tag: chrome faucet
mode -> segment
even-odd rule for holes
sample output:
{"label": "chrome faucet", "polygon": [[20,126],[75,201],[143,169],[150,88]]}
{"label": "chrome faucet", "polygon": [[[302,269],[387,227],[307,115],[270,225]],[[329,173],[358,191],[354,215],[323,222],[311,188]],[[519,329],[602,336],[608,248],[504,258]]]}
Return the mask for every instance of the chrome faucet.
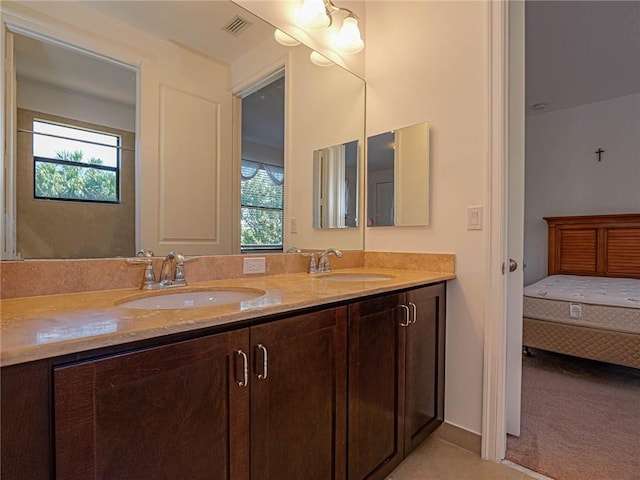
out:
{"label": "chrome faucet", "polygon": [[172,251],[168,253],[163,261],[160,272],[159,281],[161,287],[183,286],[187,285],[184,272],[184,266],[187,262],[196,260],[198,258],[196,257],[185,258],[182,254]]}
{"label": "chrome faucet", "polygon": [[317,272],[330,272],[331,270],[329,260],[329,255],[333,254],[338,258],[342,258],[342,253],[340,250],[333,248],[329,248],[320,253],[317,264]]}
{"label": "chrome faucet", "polygon": [[172,251],[167,254],[162,263],[158,282],[155,281],[155,277],[152,260],[153,256],[153,252],[145,249],[141,249],[135,258],[126,259],[127,264],[144,264],[146,265],[142,283],[140,288],[145,290],[156,289],[179,286],[187,286],[184,271],[184,264],[191,261],[197,260],[197,257],[185,258],[182,254]]}
{"label": "chrome faucet", "polygon": [[181,259],[184,263],[184,258],[181,254],[171,251],[165,256],[162,264],[159,277],[159,282],[161,287],[166,287],[171,285],[175,278],[177,268],[177,264]]}

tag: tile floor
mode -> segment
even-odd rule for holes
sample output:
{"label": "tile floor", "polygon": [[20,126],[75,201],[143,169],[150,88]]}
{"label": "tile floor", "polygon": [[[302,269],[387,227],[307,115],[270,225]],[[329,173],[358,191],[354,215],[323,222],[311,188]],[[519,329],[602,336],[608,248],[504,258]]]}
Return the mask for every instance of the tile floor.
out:
{"label": "tile floor", "polygon": [[545,478],[532,473],[531,476],[507,465],[495,463],[483,460],[476,454],[436,437],[432,436],[417,448],[388,476],[386,480],[531,480]]}

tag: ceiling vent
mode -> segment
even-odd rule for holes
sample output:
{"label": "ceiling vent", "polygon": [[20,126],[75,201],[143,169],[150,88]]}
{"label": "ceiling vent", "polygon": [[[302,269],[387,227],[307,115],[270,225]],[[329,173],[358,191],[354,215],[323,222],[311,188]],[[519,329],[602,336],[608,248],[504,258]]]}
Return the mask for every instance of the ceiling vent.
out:
{"label": "ceiling vent", "polygon": [[235,36],[237,36],[245,30],[251,25],[251,22],[237,15],[231,19],[222,29]]}

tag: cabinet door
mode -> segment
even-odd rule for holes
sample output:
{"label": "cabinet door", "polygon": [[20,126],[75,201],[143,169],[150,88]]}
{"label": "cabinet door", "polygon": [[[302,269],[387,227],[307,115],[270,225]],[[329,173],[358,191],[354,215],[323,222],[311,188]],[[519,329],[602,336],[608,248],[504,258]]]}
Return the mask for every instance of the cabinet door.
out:
{"label": "cabinet door", "polygon": [[348,479],[355,480],[384,478],[402,460],[403,448],[402,420],[404,413],[403,385],[405,328],[400,325],[404,320],[401,305],[402,295],[395,294],[351,304],[349,312],[348,406]]}
{"label": "cabinet door", "polygon": [[248,478],[248,389],[238,385],[243,379],[242,359],[237,350],[248,351],[248,329],[240,330],[59,368],[54,373],[56,480],[183,479],[197,480]]}
{"label": "cabinet door", "polygon": [[405,402],[405,456],[411,451],[442,423],[444,412],[444,354],[445,332],[445,286],[440,284],[409,291],[406,295],[407,304],[416,312],[415,320],[406,329]]}
{"label": "cabinet door", "polygon": [[254,370],[251,381],[251,479],[256,480],[316,480],[345,479],[346,376],[346,306],[274,322],[251,328],[251,340]]}

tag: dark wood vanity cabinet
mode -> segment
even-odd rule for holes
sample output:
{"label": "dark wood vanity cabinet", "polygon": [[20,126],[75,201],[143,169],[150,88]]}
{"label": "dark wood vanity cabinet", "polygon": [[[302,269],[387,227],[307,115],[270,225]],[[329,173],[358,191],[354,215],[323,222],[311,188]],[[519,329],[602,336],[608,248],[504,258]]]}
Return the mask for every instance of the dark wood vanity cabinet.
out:
{"label": "dark wood vanity cabinet", "polygon": [[403,443],[402,422],[404,410],[404,366],[405,336],[399,325],[402,317],[400,306],[405,296],[398,293],[362,301],[349,306],[348,403],[348,480],[360,480],[372,478],[385,478],[403,458]]}
{"label": "dark wood vanity cabinet", "polygon": [[248,351],[249,331],[244,329],[116,356],[55,368],[53,373],[55,461],[56,480],[117,479],[211,479],[213,471],[218,478],[247,478],[248,464],[247,443],[249,390],[238,385],[243,374],[236,367],[236,351]]}
{"label": "dark wood vanity cabinet", "polygon": [[410,316],[410,325],[403,327],[406,335],[405,368],[404,390],[405,394],[404,425],[404,451],[406,456],[432,433],[444,421],[445,355],[445,333],[446,327],[445,304],[445,284],[436,284],[407,292],[405,300],[411,314],[415,304],[416,319]]}
{"label": "dark wood vanity cabinet", "polygon": [[444,284],[437,284],[397,294],[392,294],[367,300],[350,305],[349,314],[348,397],[348,480],[383,479],[420,443],[444,420],[444,375],[445,291]]}
{"label": "dark wood vanity cabinet", "polygon": [[257,480],[341,480],[345,479],[346,463],[345,429],[346,425],[346,307],[340,307],[261,325],[250,329],[254,369],[255,374],[250,381],[251,395],[251,480]]}
{"label": "dark wood vanity cabinet", "polygon": [[236,330],[132,351],[99,356],[75,363],[54,359],[2,368],[2,480],[173,479],[218,479],[344,480],[346,475],[346,306],[309,313]]}
{"label": "dark wood vanity cabinet", "polygon": [[254,325],[217,334],[183,334],[178,341],[148,341],[135,348],[108,347],[102,350],[2,367],[2,462],[0,466],[1,480],[138,479],[198,479],[359,480],[384,479],[399,462],[443,421],[444,378],[445,288],[443,283],[354,301],[350,304],[273,320],[258,320]]}

